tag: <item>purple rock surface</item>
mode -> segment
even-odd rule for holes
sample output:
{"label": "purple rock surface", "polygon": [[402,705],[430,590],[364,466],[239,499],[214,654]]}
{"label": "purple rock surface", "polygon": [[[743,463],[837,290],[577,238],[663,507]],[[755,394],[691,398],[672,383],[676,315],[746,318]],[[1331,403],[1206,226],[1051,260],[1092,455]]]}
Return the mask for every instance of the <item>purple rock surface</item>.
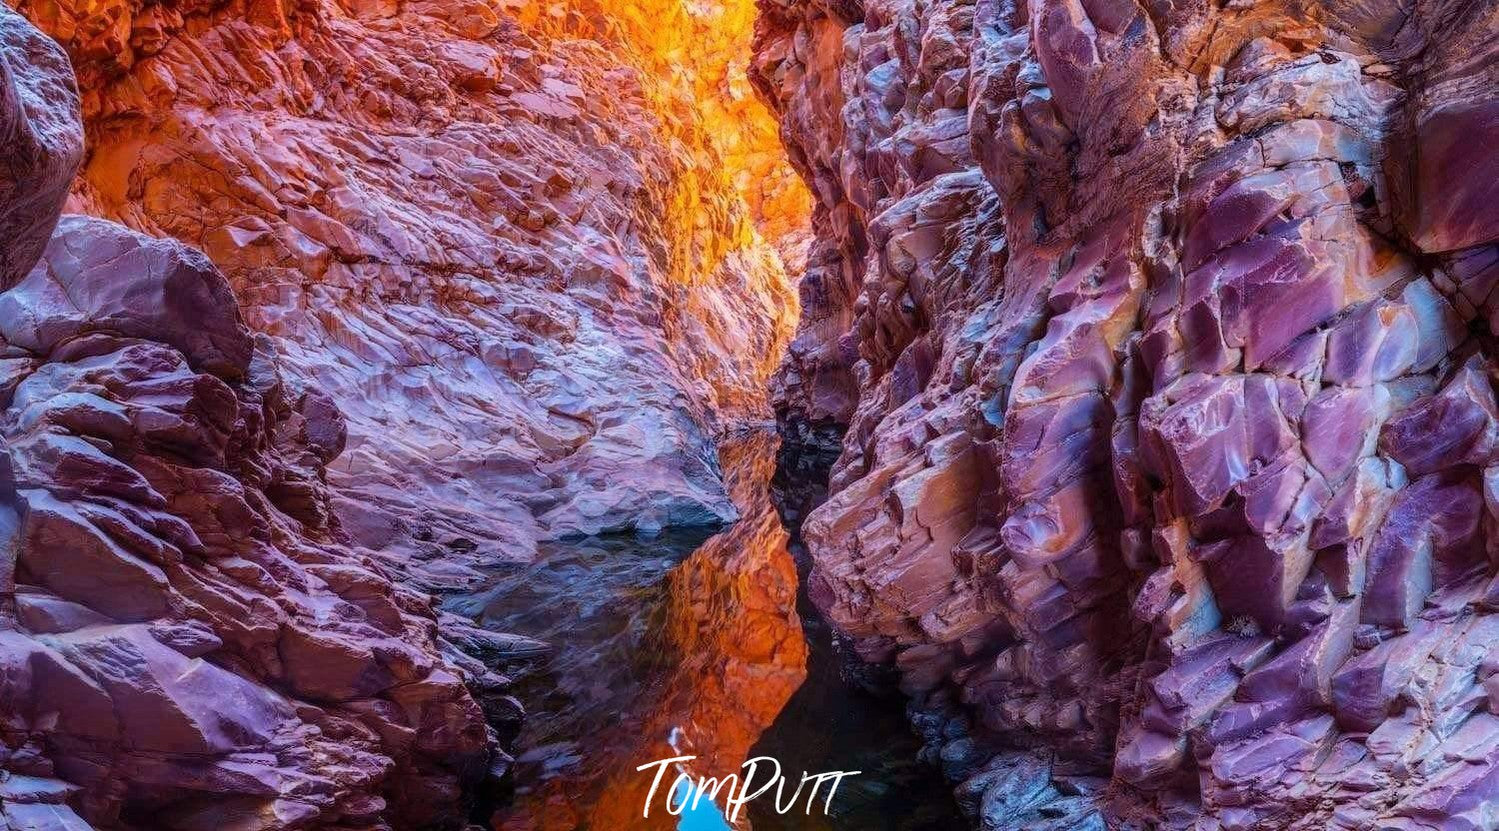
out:
{"label": "purple rock surface", "polygon": [[402,587],[378,563],[354,550],[332,513],[325,466],[343,449],[343,418],[324,394],[283,380],[271,340],[246,328],[226,279],[203,255],[175,241],[152,239],[105,220],[58,215],[83,142],[72,72],[62,50],[0,6],[0,236],[0,580],[0,828],[27,831],[145,828],[179,831],[418,828],[453,820],[473,785],[507,769],[496,731],[513,728],[520,711],[503,706],[506,681],[454,648],[448,638],[485,641],[482,634],[449,620],[441,632],[432,598]]}
{"label": "purple rock surface", "polygon": [[804,321],[777,388],[783,419],[847,426],[828,501],[806,520],[814,598],[871,660],[895,662],[932,752],[958,780],[960,801],[986,828],[1491,829],[1499,802],[1498,619],[1499,421],[1494,392],[1494,284],[1498,278],[1499,6],[1448,2],[1162,3],[1097,0],[850,0],[762,0],[753,79],[779,113],[790,155],[817,195],[814,254],[802,287]]}

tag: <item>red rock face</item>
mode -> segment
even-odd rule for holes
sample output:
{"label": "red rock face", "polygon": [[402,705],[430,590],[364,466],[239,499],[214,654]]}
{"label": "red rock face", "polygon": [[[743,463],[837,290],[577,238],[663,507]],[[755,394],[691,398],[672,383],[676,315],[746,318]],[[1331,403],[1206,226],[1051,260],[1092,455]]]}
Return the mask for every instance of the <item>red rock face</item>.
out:
{"label": "red rock face", "polygon": [[[82,131],[71,72],[63,52],[10,10],[0,8],[0,60],[6,69],[0,120],[14,139],[1,154],[0,215],[12,233],[5,264],[15,274],[0,297],[0,457],[0,526],[6,554],[0,573],[0,826],[17,829],[360,829],[429,827],[461,817],[468,788],[507,769],[494,728],[513,731],[519,710],[503,697],[505,682],[440,637],[430,598],[399,587],[379,564],[352,549],[333,516],[325,468],[344,449],[345,424],[325,393],[285,380],[273,340],[245,326],[226,279],[204,255],[172,240],[151,239],[103,219],[58,215],[69,178],[80,160]],[[477,649],[515,650],[533,645],[450,625],[446,633]],[[487,724],[478,696],[492,704]]]}
{"label": "red rock face", "polygon": [[[769,156],[774,122],[740,117],[752,103],[740,70],[741,104],[696,105],[690,96],[727,65],[722,51],[706,49],[680,74],[665,71],[687,46],[664,42],[680,26],[749,34],[749,3],[695,12],[675,0],[641,8],[637,17],[584,4],[267,2],[163,3],[24,0],[19,9],[65,44],[78,67],[90,149],[74,204],[77,209],[199,247],[228,276],[250,328],[273,336],[287,376],[336,400],[348,423],[347,450],[329,467],[336,511],[356,540],[435,587],[464,584],[464,558],[528,557],[536,540],[579,533],[722,521],[735,514],[714,459],[713,432],[733,422],[769,417],[763,390],[795,320],[795,302],[773,247],[754,230],[756,218],[778,236],[796,227],[795,178]],[[662,44],[641,40],[655,26]]]}
{"label": "red rock face", "polygon": [[[743,70],[723,49],[748,37],[749,3],[697,8],[674,2],[617,19],[590,7],[496,5],[32,2],[19,7],[74,59],[8,8],[0,8],[0,404],[0,531],[7,540],[0,578],[0,827],[22,829],[325,829],[341,831],[462,827],[475,789],[505,774],[520,708],[488,665],[544,646],[468,627],[409,586],[461,586],[471,559],[525,557],[539,538],[725,520],[736,513],[719,473],[713,437],[720,428],[769,416],[765,388],[797,312],[776,250],[794,258],[803,190],[770,146],[774,123],[754,112]],[[717,37],[680,73],[665,71],[684,51],[665,20]]]}
{"label": "red rock face", "polygon": [[813,595],[871,659],[895,661],[964,804],[989,828],[1453,829],[1486,827],[1499,792],[1499,718],[1493,711],[1495,480],[1499,455],[1494,388],[1492,283],[1499,277],[1499,200],[1494,185],[1499,122],[1493,4],[1145,4],[1098,2],[763,2],[753,79],[779,110],[790,153],[817,196],[814,254],[802,291],[805,319],[782,376],[781,405],[792,419],[844,421],[848,429],[828,500],[804,526],[817,565]]}

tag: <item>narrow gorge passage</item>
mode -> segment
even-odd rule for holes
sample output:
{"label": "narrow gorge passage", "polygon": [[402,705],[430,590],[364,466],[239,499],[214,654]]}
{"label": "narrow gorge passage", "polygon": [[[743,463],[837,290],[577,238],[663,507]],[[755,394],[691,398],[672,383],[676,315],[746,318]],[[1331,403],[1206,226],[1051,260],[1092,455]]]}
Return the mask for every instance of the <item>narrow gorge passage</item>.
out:
{"label": "narrow gorge passage", "polygon": [[[881,831],[1499,831],[1499,0],[0,0],[0,831]],[[748,759],[773,760],[788,781],[747,803]]]}
{"label": "narrow gorge passage", "polygon": [[[501,3],[25,0],[3,8],[4,114],[13,127],[0,218],[18,233],[4,251],[5,495],[18,550],[5,577],[1,826],[19,829],[169,831],[632,827],[641,808],[639,754],[694,747],[706,772],[741,761],[763,739],[785,763],[868,768],[820,818],[753,817],[756,826],[861,828],[907,814],[916,829],[955,818],[943,781],[919,765],[900,697],[863,691],[808,602],[769,491],[776,455],[771,380],[795,328],[811,201],[748,77],[756,10],[751,2]],[[908,811],[914,789],[934,807]]]}
{"label": "narrow gorge passage", "polygon": [[[658,794],[648,818],[642,816],[653,777],[636,766],[681,754],[697,757],[674,767],[663,788],[678,774],[720,776],[736,772],[752,756],[774,757],[792,777],[779,812],[769,798],[751,803],[735,827],[797,831],[929,831],[966,827],[938,770],[916,761],[921,747],[906,721],[904,702],[889,682],[862,685],[854,656],[838,652],[832,633],[798,586],[807,563],[794,529],[788,534],[777,506],[804,500],[831,461],[788,477],[792,461],[775,432],[761,428],[725,438],[719,456],[741,518],[719,534],[676,530],[654,538],[620,536],[550,543],[534,563],[494,569],[489,586],[447,599],[446,607],[487,627],[542,639],[554,645],[555,658],[508,665],[529,715],[516,748],[515,791],[495,815],[497,828],[508,830],[573,828],[726,829],[723,796],[679,817],[667,813],[668,799]],[[827,812],[822,794],[809,813],[807,795],[792,799],[795,776],[832,769],[863,772],[840,786]]]}

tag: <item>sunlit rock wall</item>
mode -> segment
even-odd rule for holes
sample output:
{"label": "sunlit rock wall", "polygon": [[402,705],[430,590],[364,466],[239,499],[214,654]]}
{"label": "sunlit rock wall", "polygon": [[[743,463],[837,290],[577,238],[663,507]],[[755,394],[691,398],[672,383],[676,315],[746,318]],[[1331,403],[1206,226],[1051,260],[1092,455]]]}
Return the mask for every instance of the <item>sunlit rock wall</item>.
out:
{"label": "sunlit rock wall", "polygon": [[479,786],[496,784],[511,762],[498,745],[516,732],[520,706],[505,694],[507,681],[452,646],[451,639],[490,656],[536,650],[537,644],[438,620],[430,597],[404,587],[380,564],[352,549],[333,517],[325,468],[344,449],[345,429],[337,407],[322,390],[287,379],[273,340],[246,327],[226,279],[204,255],[173,240],[149,238],[110,221],[59,213],[84,150],[77,89],[63,50],[8,8],[0,5],[0,225],[0,482],[0,826],[13,830],[263,831],[445,828],[461,824]]}
{"label": "sunlit rock wall", "polygon": [[748,3],[684,4],[674,0],[595,8],[504,2],[174,2],[23,0],[19,9],[66,45],[78,66],[89,149],[74,207],[200,247],[228,276],[251,327],[274,337],[289,376],[325,391],[348,418],[348,449],[330,469],[336,512],[361,544],[395,556],[431,585],[462,584],[466,557],[525,557],[538,539],[577,533],[718,521],[734,515],[715,461],[713,435],[726,425],[769,416],[764,389],[795,321],[795,298],[775,249],[793,252],[807,197],[778,155],[773,124],[743,80],[752,11]]}
{"label": "sunlit rock wall", "polygon": [[[595,41],[627,63],[640,69],[653,110],[678,113],[665,117],[664,126],[686,149],[712,147],[721,165],[692,164],[676,183],[672,205],[685,211],[677,220],[695,226],[699,247],[713,249],[713,218],[694,212],[704,201],[699,191],[714,191],[727,179],[743,199],[755,226],[780,254],[793,281],[805,252],[812,197],[787,160],[776,120],[755,93],[747,74],[752,55],[751,44],[757,14],[753,0],[713,0],[706,2],[651,0],[623,3],[600,0],[568,0],[552,4],[529,3],[517,10],[522,27],[552,37]],[[735,235],[719,235],[721,240],[737,244]]]}
{"label": "sunlit rock wall", "polygon": [[817,197],[802,324],[778,388],[788,418],[848,425],[829,500],[804,525],[816,563],[812,594],[871,660],[894,660],[920,710],[917,721],[985,828],[1465,829],[1491,827],[1499,783],[1496,537],[1499,418],[1493,387],[1494,283],[1499,277],[1499,57],[1494,3],[1386,2],[1144,3],[1113,0],[763,1],[752,78],[778,109],[791,157]]}

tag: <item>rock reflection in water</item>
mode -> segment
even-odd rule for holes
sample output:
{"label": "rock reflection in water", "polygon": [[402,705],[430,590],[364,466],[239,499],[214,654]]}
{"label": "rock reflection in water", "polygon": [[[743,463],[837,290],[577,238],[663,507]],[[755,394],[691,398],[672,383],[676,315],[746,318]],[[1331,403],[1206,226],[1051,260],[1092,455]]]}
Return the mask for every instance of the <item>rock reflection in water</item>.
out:
{"label": "rock reflection in water", "polygon": [[[676,828],[677,818],[667,816],[659,793],[648,822],[640,816],[651,779],[635,767],[673,754],[695,754],[693,774],[719,775],[737,771],[751,747],[805,679],[807,648],[796,609],[797,575],[783,528],[767,494],[775,463],[776,437],[768,431],[747,433],[721,444],[720,461],[742,518],[717,535],[670,533],[654,539],[617,538],[548,545],[533,564],[496,570],[493,583],[478,593],[449,599],[449,609],[477,616],[481,624],[548,640],[556,650],[544,666],[510,668],[529,713],[520,744],[515,799],[496,816],[496,826],[507,831],[594,830]],[[720,818],[698,816],[682,827],[724,827]]]}

